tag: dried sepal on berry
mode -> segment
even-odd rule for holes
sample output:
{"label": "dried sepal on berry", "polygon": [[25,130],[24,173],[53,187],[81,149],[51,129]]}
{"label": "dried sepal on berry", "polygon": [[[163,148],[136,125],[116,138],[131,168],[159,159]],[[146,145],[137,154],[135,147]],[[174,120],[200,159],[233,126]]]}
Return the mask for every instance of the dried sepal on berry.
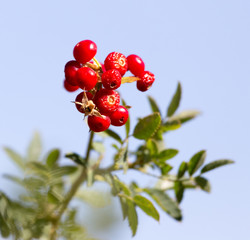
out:
{"label": "dried sepal on berry", "polygon": [[[95,116],[102,117],[102,115],[95,109],[96,107],[93,101],[88,99],[87,94],[84,90],[83,92],[79,94],[76,98],[76,99],[77,100],[72,102],[76,104],[76,108],[81,112],[84,113],[84,117],[89,116]],[[89,96],[89,93],[88,94]]]}

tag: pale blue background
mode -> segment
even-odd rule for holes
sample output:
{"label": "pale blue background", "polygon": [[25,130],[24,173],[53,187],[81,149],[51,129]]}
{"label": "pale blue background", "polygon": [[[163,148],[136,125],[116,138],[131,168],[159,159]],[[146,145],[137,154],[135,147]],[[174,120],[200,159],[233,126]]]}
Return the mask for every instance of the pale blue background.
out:
{"label": "pale blue background", "polygon": [[[184,217],[183,223],[177,223],[162,213],[160,224],[142,214],[139,217],[139,227],[135,240],[150,239],[164,240],[166,239],[221,240],[249,239],[250,215],[249,199],[250,169],[249,123],[250,85],[250,33],[250,0],[203,0],[149,1],[145,0],[135,1],[86,1],[82,0],[62,1],[9,0],[0,2],[0,73],[1,77],[0,92],[0,107],[1,111],[0,130],[0,146],[12,146],[23,154],[34,130],[41,131],[44,142],[44,150],[59,146],[64,152],[71,151],[82,152],[86,142],[88,128],[84,124],[81,116],[70,102],[77,94],[64,92],[62,85],[64,63],[71,59],[73,46],[82,39],[91,39],[98,44],[97,58],[102,61],[110,51],[119,51],[127,55],[133,53],[140,55],[146,63],[146,68],[156,74],[156,82],[148,93],[138,93],[134,85],[127,85],[121,88],[121,93],[129,105],[134,105],[130,111],[133,125],[136,119],[150,112],[146,98],[147,94],[154,96],[164,112],[179,80],[183,86],[183,100],[179,110],[194,108],[204,112],[201,117],[168,136],[168,146],[180,149],[176,162],[189,159],[191,155],[202,149],[208,150],[208,161],[223,158],[230,158],[236,161],[235,165],[206,174],[211,181],[213,189],[210,195],[199,191],[187,192],[182,206]],[[118,231],[113,230],[101,233],[102,239],[109,240],[117,239],[124,240],[131,239],[131,234],[126,221]],[[1,168],[0,174],[13,172],[17,170],[0,149]],[[1,178],[0,189],[11,193],[13,185]]]}

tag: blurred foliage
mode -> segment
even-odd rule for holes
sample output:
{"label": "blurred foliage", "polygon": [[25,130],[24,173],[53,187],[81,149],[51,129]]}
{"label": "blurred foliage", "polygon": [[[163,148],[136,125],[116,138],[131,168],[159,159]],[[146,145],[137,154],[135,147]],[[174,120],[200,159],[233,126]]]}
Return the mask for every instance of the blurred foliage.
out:
{"label": "blurred foliage", "polygon": [[[164,134],[176,130],[199,115],[199,111],[184,111],[176,114],[181,98],[181,85],[179,82],[176,91],[164,116],[155,100],[151,97],[148,98],[152,113],[146,117],[139,119],[131,134],[130,120],[126,122],[125,129],[126,136],[124,140],[119,134],[112,130],[108,130],[101,136],[112,138],[115,142],[112,146],[116,152],[111,165],[101,169],[100,164],[106,151],[103,141],[93,141],[93,133],[90,134],[90,140],[86,156],[81,156],[76,153],[68,153],[65,157],[71,160],[71,165],[60,165],[60,149],[52,149],[45,157],[41,158],[41,143],[39,135],[35,134],[29,146],[25,158],[10,148],[4,149],[8,156],[23,172],[24,178],[5,174],[6,178],[21,186],[24,190],[17,201],[11,199],[4,193],[0,191],[0,227],[1,235],[6,238],[11,235],[16,239],[82,239],[91,239],[77,218],[78,211],[69,204],[73,198],[77,198],[84,202],[96,207],[103,207],[110,203],[110,197],[90,188],[95,182],[106,182],[110,187],[112,196],[117,197],[119,200],[124,220],[127,219],[133,235],[136,234],[138,222],[137,210],[140,209],[147,215],[159,222],[160,216],[158,208],[177,221],[183,220],[180,205],[187,189],[194,189],[198,188],[206,192],[210,192],[210,184],[203,174],[222,166],[233,163],[233,161],[225,159],[213,161],[205,165],[206,151],[202,150],[194,154],[191,158],[181,162],[174,174],[173,167],[168,161],[179,154],[178,149],[166,148],[164,144]],[[156,178],[155,187],[141,187],[135,181],[127,184],[120,180],[116,172],[121,170],[125,172],[130,171],[131,169]],[[129,150],[129,140],[132,136],[141,141],[135,152]],[[89,160],[90,151],[98,153],[96,159]],[[88,188],[81,188],[83,181],[87,183]],[[173,192],[176,197],[170,197],[169,191]]]}

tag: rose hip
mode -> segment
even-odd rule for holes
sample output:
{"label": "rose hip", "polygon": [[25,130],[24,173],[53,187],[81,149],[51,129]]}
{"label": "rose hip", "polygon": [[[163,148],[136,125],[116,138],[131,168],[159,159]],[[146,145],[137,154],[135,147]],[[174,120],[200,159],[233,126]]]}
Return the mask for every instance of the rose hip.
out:
{"label": "rose hip", "polygon": [[106,71],[110,70],[111,69],[115,69],[119,71],[122,77],[126,72],[128,66],[126,57],[122,54],[117,52],[111,52],[106,58],[104,62],[104,64]]}
{"label": "rose hip", "polygon": [[81,69],[81,64],[76,61],[72,60],[72,61],[67,62],[65,66],[64,73],[65,71],[65,78],[68,80],[66,81],[72,85],[76,86],[78,85],[76,77],[76,72],[77,72],[80,67]]}
{"label": "rose hip", "polygon": [[120,105],[117,109],[117,110],[112,113],[109,115],[111,122],[112,125],[116,126],[120,126],[124,125],[127,121],[129,116],[128,110],[124,107]]}
{"label": "rose hip", "polygon": [[95,95],[94,100],[93,100],[99,110],[101,114],[109,115],[110,114],[118,108],[120,101],[120,97],[118,93],[116,91],[112,90],[104,89],[100,89]]}
{"label": "rose hip", "polygon": [[[84,92],[80,92],[82,93],[79,93],[75,99],[75,102],[79,102],[82,103],[84,96]],[[78,111],[82,113],[85,113],[85,111],[83,107],[84,106],[76,103],[75,104],[75,105]],[[86,96],[87,96],[88,100],[93,100],[93,94],[89,92],[85,92]]]}
{"label": "rose hip", "polygon": [[93,41],[89,40],[84,40],[80,42],[74,47],[73,53],[74,57],[75,58],[77,62],[84,64],[89,61],[96,55],[97,51],[97,46]]}
{"label": "rose hip", "polygon": [[137,81],[137,88],[138,90],[143,92],[148,90],[152,85],[155,80],[155,78],[154,74],[148,71],[144,71],[139,77],[141,79]]}
{"label": "rose hip", "polygon": [[127,57],[128,65],[128,70],[130,70],[130,72],[136,76],[138,76],[144,72],[145,66],[145,65],[143,61],[139,56],[132,54]]}
{"label": "rose hip", "polygon": [[77,71],[76,76],[78,82],[78,86],[84,90],[90,90],[95,87],[95,86],[97,82],[97,75],[95,71],[88,67],[82,67]]}
{"label": "rose hip", "polygon": [[79,86],[74,86],[69,83],[68,82],[65,78],[64,83],[64,88],[69,92],[73,92],[79,89]]}
{"label": "rose hip", "polygon": [[118,70],[114,69],[112,69],[103,73],[101,79],[102,79],[102,83],[105,89],[113,90],[119,88],[121,84],[121,75]]}
{"label": "rose hip", "polygon": [[104,115],[101,116],[103,117],[93,116],[88,116],[88,125],[90,129],[91,130],[95,132],[101,132],[107,130],[109,128],[111,121],[109,117]]}

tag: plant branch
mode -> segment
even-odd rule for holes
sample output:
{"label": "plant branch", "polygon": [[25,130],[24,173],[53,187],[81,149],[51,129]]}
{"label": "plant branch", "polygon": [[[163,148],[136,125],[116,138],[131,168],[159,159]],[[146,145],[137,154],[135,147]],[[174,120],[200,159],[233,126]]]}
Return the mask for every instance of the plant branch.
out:
{"label": "plant branch", "polygon": [[[86,168],[82,166],[82,170],[80,175],[79,176],[76,180],[71,187],[64,200],[59,210],[57,215],[52,223],[51,233],[50,236],[50,240],[56,240],[56,231],[58,227],[58,224],[61,218],[61,217],[68,206],[70,202],[74,196],[81,184],[85,181],[86,177]],[[92,144],[94,135],[94,133],[92,130],[90,134],[85,160],[87,165],[88,164],[90,153],[92,148]]]}

